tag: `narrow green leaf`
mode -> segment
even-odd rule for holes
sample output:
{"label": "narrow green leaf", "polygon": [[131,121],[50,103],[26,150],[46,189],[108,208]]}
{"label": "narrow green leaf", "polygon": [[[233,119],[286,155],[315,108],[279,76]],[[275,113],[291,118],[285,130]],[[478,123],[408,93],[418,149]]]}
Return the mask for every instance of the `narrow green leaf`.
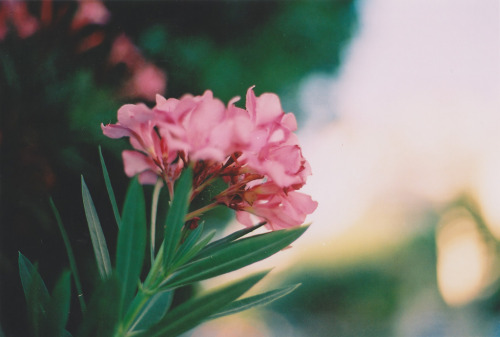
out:
{"label": "narrow green leaf", "polygon": [[120,283],[113,274],[110,278],[101,282],[90,300],[88,308],[85,314],[76,336],[81,337],[108,337],[112,336],[116,329],[117,323],[119,319],[119,305],[116,305],[120,302],[121,294]]}
{"label": "narrow green leaf", "polygon": [[267,222],[262,222],[250,227],[241,229],[227,236],[213,242],[206,246],[200,253],[196,255],[195,259],[199,259],[208,256],[223,246],[226,246],[232,242],[246,235],[263,226]]}
{"label": "narrow green leaf", "polygon": [[146,216],[144,196],[141,185],[135,177],[131,182],[127,192],[122,215],[122,224],[118,236],[116,260],[116,273],[119,279],[122,283],[122,294],[121,301],[122,313],[126,313],[126,309],[136,290],[143,264],[146,245]]}
{"label": "narrow green leaf", "polygon": [[143,308],[138,315],[136,319],[130,328],[131,331],[138,330],[143,330],[148,328],[159,321],[167,312],[172,302],[173,296],[173,291],[163,291],[153,295],[146,304]]}
{"label": "narrow green leaf", "polygon": [[188,300],[171,311],[166,314],[160,321],[149,329],[137,335],[139,337],[156,337],[165,336],[174,337],[194,327],[214,314],[242,295],[265,276],[269,271],[265,271],[250,276],[244,279],[196,298]]}
{"label": "narrow green leaf", "polygon": [[49,200],[51,207],[56,219],[59,229],[61,233],[68,257],[70,267],[75,284],[82,313],[85,312],[86,308],[81,284],[74,254],[67,234],[64,227],[59,213],[51,197]]}
{"label": "narrow green leaf", "polygon": [[97,265],[101,279],[105,279],[110,277],[112,270],[109,254],[106,242],[95,207],[88,189],[83,177],[81,177],[82,191],[82,195],[84,207],[88,225]]}
{"label": "narrow green leaf", "polygon": [[[67,320],[67,316],[69,313],[70,289],[70,280],[68,272],[64,273],[54,289],[52,299],[42,279],[37,270],[26,257],[19,252],[19,265],[21,281],[27,302],[28,315],[32,330],[34,336],[64,336],[64,326]],[[61,331],[55,327],[60,325],[64,320],[63,330]],[[52,333],[54,329],[60,332],[57,334]],[[66,313],[66,319],[64,319],[64,310]],[[55,320],[56,315],[59,319]],[[67,306],[63,303],[67,302]]]}
{"label": "narrow green leaf", "polygon": [[23,254],[19,252],[19,257],[18,261],[19,267],[19,271],[24,293],[26,298],[27,298],[29,290],[33,281],[40,289],[42,294],[42,298],[43,302],[48,302],[49,298],[50,298],[49,293],[41,277],[34,266],[32,264]]}
{"label": "narrow green leaf", "polygon": [[187,253],[191,250],[191,249],[198,241],[203,231],[204,227],[204,223],[201,223],[197,228],[189,232],[185,240],[181,244],[178,249],[172,262],[173,264],[180,259]]}
{"label": "narrow green leaf", "polygon": [[215,234],[215,230],[211,231],[184,254],[177,259],[174,260],[172,264],[172,269],[175,270],[182,266],[183,265],[188,262],[199,252],[208,244]]}
{"label": "narrow green leaf", "polygon": [[226,246],[224,246],[209,256],[192,262],[180,269],[175,274],[163,284],[167,288],[173,288],[213,277],[236,270],[266,258],[278,252],[289,245],[304,233],[308,226],[304,226],[294,228],[276,231],[253,236],[235,241]]}
{"label": "narrow green leaf", "polygon": [[56,336],[60,337],[64,336],[65,327],[68,319],[70,307],[70,298],[71,286],[70,271],[65,271],[61,276],[55,286],[52,293],[51,299],[48,306],[47,314],[47,318],[44,322],[45,329],[44,330],[44,336]]}
{"label": "narrow green leaf", "polygon": [[108,171],[103,157],[101,148],[99,145],[99,150],[100,160],[102,168],[104,179],[108,194],[112,207],[115,219],[118,227],[120,228],[121,226],[121,220],[119,210],[117,205],[115,196],[111,183]]}
{"label": "narrow green leaf", "polygon": [[28,316],[33,335],[34,337],[42,336],[44,325],[47,319],[47,309],[50,298],[46,287],[37,270],[37,268],[32,266],[27,259],[26,260],[31,266],[27,268],[30,273],[25,282],[23,282],[23,288],[26,284],[25,292],[27,305]]}
{"label": "narrow green leaf", "polygon": [[232,302],[217,313],[209,317],[213,319],[237,313],[251,308],[257,306],[266,305],[278,299],[287,295],[292,292],[300,286],[300,283],[295,285],[291,286],[270,291],[260,294]]}
{"label": "narrow green leaf", "polygon": [[193,173],[191,168],[189,166],[181,175],[176,184],[174,191],[174,197],[166,219],[164,239],[163,250],[163,258],[165,270],[167,270],[172,260],[173,260],[175,251],[180,241],[183,227],[185,222],[185,217],[187,213],[192,186],[192,177]]}

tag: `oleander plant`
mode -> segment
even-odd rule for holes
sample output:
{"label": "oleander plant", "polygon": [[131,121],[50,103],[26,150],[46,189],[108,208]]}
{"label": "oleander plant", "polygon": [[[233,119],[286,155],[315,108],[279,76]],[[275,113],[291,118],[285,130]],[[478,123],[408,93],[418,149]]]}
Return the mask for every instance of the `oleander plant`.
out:
{"label": "oleander plant", "polygon": [[[288,294],[297,288],[296,284],[245,297],[246,292],[268,274],[269,270],[254,273],[232,283],[189,296],[178,303],[173,300],[174,292],[184,287],[234,271],[269,257],[288,247],[306,231],[305,218],[316,209],[317,203],[310,196],[298,191],[311,173],[311,168],[303,155],[296,135],[297,123],[293,113],[284,113],[278,96],[269,92],[256,97],[252,87],[247,90],[245,108],[238,107],[239,97],[233,99],[226,105],[208,90],[201,96],[185,95],[178,99],[156,96],[156,104],[152,109],[144,104],[127,104],[118,109],[117,124],[100,125],[104,135],[110,138],[128,137],[132,149],[123,151],[122,156],[125,172],[131,179],[120,213],[103,156],[100,152],[103,176],[116,224],[117,239],[116,252],[110,254],[93,199],[83,177],[81,181],[82,197],[99,277],[93,289],[82,289],[75,256],[56,205],[50,202],[68,254],[70,269],[62,273],[50,293],[36,266],[19,253],[19,272],[27,303],[29,321],[33,336],[138,336],[177,336],[206,321],[245,310],[258,305],[265,305]],[[244,227],[226,236],[216,236],[215,230],[204,225],[205,214],[218,207],[226,207],[235,211],[237,220]],[[72,299],[78,300],[82,318],[74,332],[66,330]],[[153,185],[151,198],[145,198],[142,185]],[[169,201],[165,203],[159,196],[163,188],[168,193]],[[201,197],[208,189],[211,198]],[[158,215],[166,210],[166,217]]]}

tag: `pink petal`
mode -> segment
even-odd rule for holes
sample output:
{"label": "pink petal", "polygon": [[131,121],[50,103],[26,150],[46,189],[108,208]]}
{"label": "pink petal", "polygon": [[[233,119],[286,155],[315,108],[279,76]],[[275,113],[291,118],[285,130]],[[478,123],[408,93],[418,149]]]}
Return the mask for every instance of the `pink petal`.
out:
{"label": "pink petal", "polygon": [[237,211],[236,213],[236,217],[237,221],[244,225],[248,227],[251,227],[258,223],[266,220],[263,218],[256,216],[245,211]]}
{"label": "pink petal", "polygon": [[302,214],[310,214],[315,211],[318,205],[319,204],[308,195],[300,192],[292,191],[288,193],[288,199],[291,205]]}
{"label": "pink petal", "polygon": [[191,151],[190,154],[190,159],[194,161],[201,160],[213,160],[218,162],[222,162],[227,156],[223,151],[214,147],[205,147],[207,148],[203,148],[196,151]]}
{"label": "pink petal", "polygon": [[145,171],[139,174],[138,179],[141,184],[146,185],[155,185],[158,179],[158,175],[152,171],[148,170],[149,171]]}
{"label": "pink petal", "polygon": [[257,117],[256,121],[257,125],[261,125],[270,123],[283,114],[283,112],[279,98],[276,94],[269,93],[265,93],[257,98],[256,103],[256,107]]}
{"label": "pink petal", "polygon": [[124,164],[124,169],[127,176],[132,177],[139,173],[149,170],[155,169],[155,166],[151,159],[143,154],[136,151],[124,150],[122,153],[122,157]]}
{"label": "pink petal", "polygon": [[103,132],[103,134],[107,136],[108,137],[116,139],[117,138],[127,137],[131,136],[131,133],[129,129],[117,124],[109,124],[105,126],[101,123],[101,128]]}
{"label": "pink petal", "polygon": [[177,121],[177,118],[173,118],[175,114],[176,109],[180,100],[172,98],[166,99],[160,95],[156,95],[156,105],[153,109],[155,112],[159,120],[172,123]]}
{"label": "pink petal", "polygon": [[248,112],[249,112],[251,116],[253,121],[255,122],[256,118],[256,106],[257,106],[255,93],[253,91],[254,85],[247,90],[246,99],[246,108]]}
{"label": "pink petal", "polygon": [[123,126],[131,128],[135,127],[137,124],[146,122],[151,120],[155,118],[153,111],[144,104],[140,103],[138,104],[127,104],[122,106],[118,111],[118,120]]}
{"label": "pink petal", "polygon": [[297,130],[297,122],[294,114],[292,113],[287,113],[283,115],[281,122],[281,124],[291,131],[293,131],[292,132]]}

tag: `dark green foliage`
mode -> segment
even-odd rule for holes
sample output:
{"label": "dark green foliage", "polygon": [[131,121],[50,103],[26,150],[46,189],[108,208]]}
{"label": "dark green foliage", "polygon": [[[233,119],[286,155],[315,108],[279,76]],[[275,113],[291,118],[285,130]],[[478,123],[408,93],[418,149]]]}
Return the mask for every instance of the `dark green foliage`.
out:
{"label": "dark green foliage", "polygon": [[102,168],[104,180],[106,185],[106,187],[111,204],[117,225],[119,228],[121,225],[121,219],[120,215],[116,201],[115,195],[112,187],[108,171],[102,154],[102,150],[100,146],[99,147],[99,152],[100,160]]}
{"label": "dark green foliage", "polygon": [[250,276],[237,282],[188,301],[175,308],[156,324],[138,336],[146,337],[167,336],[174,337],[194,327],[204,320],[212,315],[243,294],[264,277],[268,272],[262,272]]}
{"label": "dark green foliage", "polygon": [[148,328],[159,321],[166,313],[169,309],[172,302],[173,296],[173,291],[163,291],[157,293],[151,297],[143,308],[138,315],[131,327],[131,330],[144,330]]}
{"label": "dark green foliage", "polygon": [[116,257],[116,274],[122,286],[122,293],[120,302],[122,309],[122,313],[124,313],[137,288],[144,260],[146,244],[146,224],[145,203],[142,188],[136,177],[132,181],[129,187],[122,212],[122,224],[118,234],[117,250]]}
{"label": "dark green foliage", "polygon": [[51,295],[50,296],[43,281],[37,270],[26,257],[19,253],[19,269],[21,281],[25,293],[25,297],[27,304],[30,329],[33,336],[38,337],[60,337],[68,335],[65,329],[69,315],[70,301],[70,272],[64,272],[57,282]]}
{"label": "dark green foliage", "polygon": [[179,269],[164,285],[167,287],[176,287],[216,276],[233,271],[266,258],[278,252],[290,244],[303,234],[307,227],[304,226],[285,230],[276,231],[247,238],[232,242],[226,245],[221,245],[213,252],[196,260]]}
{"label": "dark green foliage", "polygon": [[108,250],[105,238],[103,234],[101,225],[92,199],[89,191],[82,175],[81,179],[82,183],[82,197],[87,221],[98,268],[101,279],[105,279],[110,277],[112,271],[111,268],[111,264]]}
{"label": "dark green foliage", "polygon": [[299,287],[301,285],[299,284],[291,286],[274,290],[268,292],[253,296],[238,300],[231,303],[225,307],[220,311],[210,317],[212,319],[222,317],[228,315],[234,314],[248,309],[256,306],[265,305],[273,302],[276,300],[289,294]]}
{"label": "dark green foliage", "polygon": [[185,219],[189,205],[189,197],[191,193],[191,189],[193,176],[192,168],[187,168],[181,175],[181,176],[177,182],[174,191],[174,198],[166,218],[163,248],[163,265],[166,271],[168,269],[172,260],[174,259],[176,250],[181,239],[182,231],[184,227]]}
{"label": "dark green foliage", "polygon": [[48,306],[47,315],[45,322],[47,326],[44,332],[44,336],[64,336],[66,326],[70,311],[70,298],[71,293],[70,272],[68,271],[63,273],[56,284],[52,293],[51,300]]}
{"label": "dark green foliage", "polygon": [[121,288],[121,281],[120,283],[114,275],[112,277],[102,282],[94,293],[91,299],[85,316],[76,336],[79,337],[88,337],[92,336],[99,337],[111,337],[116,328],[120,313],[120,306],[116,304],[121,302],[122,293]]}
{"label": "dark green foliage", "polygon": [[[266,258],[285,248],[303,234],[307,227],[300,227],[241,238],[263,225],[238,231],[207,246],[214,233],[202,238],[203,224],[192,230],[184,227],[192,185],[192,169],[186,169],[177,182],[173,199],[167,216],[165,237],[162,246],[143,284],[140,279],[145,256],[146,236],[146,219],[144,194],[137,178],[131,181],[125,200],[118,235],[116,266],[113,273],[101,225],[88,189],[82,177],[82,195],[96,260],[101,278],[93,293],[87,310],[82,306],[84,313],[83,321],[78,330],[77,337],[103,336],[125,336],[131,333],[150,336],[176,336],[207,320],[245,310],[258,305],[268,304],[294,290],[296,286],[276,290],[235,301],[268,272],[262,272],[235,283],[202,296],[190,298],[169,311],[173,297],[173,289],[239,269]],[[65,272],[57,282],[51,297],[36,267],[19,253],[19,272],[26,299],[31,332],[36,337],[69,336],[65,329],[70,311],[70,272]],[[73,255],[58,212],[52,201],[52,206],[71,260]]]}
{"label": "dark green foliage", "polygon": [[80,304],[80,308],[83,314],[86,310],[86,306],[79,274],[73,250],[65,229],[62,222],[59,212],[56,207],[52,199],[50,197],[50,204],[55,216],[66,250],[72,275],[75,283],[78,299]]}

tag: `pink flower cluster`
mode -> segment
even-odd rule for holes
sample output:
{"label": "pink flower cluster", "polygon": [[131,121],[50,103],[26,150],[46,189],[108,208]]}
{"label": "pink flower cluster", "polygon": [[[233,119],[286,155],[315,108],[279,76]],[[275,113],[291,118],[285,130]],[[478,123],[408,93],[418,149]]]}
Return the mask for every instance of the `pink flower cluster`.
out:
{"label": "pink flower cluster", "polygon": [[125,84],[121,92],[122,96],[128,97],[141,98],[149,101],[153,101],[157,93],[163,94],[166,89],[167,78],[165,73],[153,64],[145,59],[141,52],[125,34],[121,34],[113,41],[109,57],[109,64],[116,65],[121,63],[125,65],[129,74],[129,79]]}
{"label": "pink flower cluster", "polygon": [[[72,10],[73,3],[67,2],[60,2],[56,6],[52,0],[41,0],[38,12],[34,10],[30,11],[27,1],[15,0],[0,0],[0,43],[5,40],[9,33],[16,33],[19,38],[26,39],[41,30],[53,27],[61,22],[69,21],[68,35],[75,40],[75,52],[78,54],[86,52],[106,42],[109,29],[102,29],[109,24],[112,15],[101,0],[77,0],[76,12]],[[164,71],[146,59],[128,36],[122,33],[113,39],[108,62],[111,67],[121,64],[125,64],[127,80],[121,89],[119,94],[123,97],[144,99],[148,101],[154,101],[156,93],[165,93],[167,82],[167,77]],[[91,25],[93,29],[88,29]],[[84,32],[85,28],[89,32]]]}
{"label": "pink flower cluster", "polygon": [[156,106],[151,109],[143,104],[126,104],[118,110],[118,123],[102,125],[103,133],[110,138],[128,137],[135,151],[126,150],[122,153],[126,175],[130,176],[139,175],[139,181],[144,184],[154,184],[160,176],[172,192],[174,183],[186,165],[193,165],[194,171],[192,198],[217,177],[222,177],[228,184],[227,188],[215,197],[214,204],[223,204],[237,211],[237,220],[248,227],[259,221],[267,221],[267,227],[274,230],[303,224],[306,216],[316,209],[317,203],[309,196],[298,191],[311,173],[310,166],[303,156],[294,132],[298,127],[293,113],[284,113],[277,95],[267,92],[256,98],[252,86],[247,92],[245,110],[234,105],[240,98],[235,98],[226,106],[208,90],[201,96],[186,95],[179,99],[166,99],[158,94],[156,98]]}

